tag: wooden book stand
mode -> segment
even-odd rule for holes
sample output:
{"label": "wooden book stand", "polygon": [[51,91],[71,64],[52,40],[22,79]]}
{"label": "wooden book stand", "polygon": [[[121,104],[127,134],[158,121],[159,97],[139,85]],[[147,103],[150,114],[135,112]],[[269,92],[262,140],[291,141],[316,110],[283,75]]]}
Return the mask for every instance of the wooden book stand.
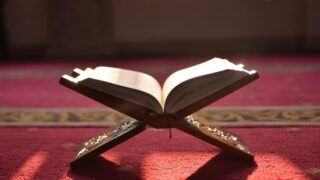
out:
{"label": "wooden book stand", "polygon": [[[253,155],[242,139],[236,135],[216,127],[210,126],[203,124],[200,118],[194,115],[190,115],[180,119],[172,119],[165,117],[157,116],[153,118],[153,114],[150,114],[142,108],[132,106],[130,103],[127,103],[117,97],[112,96],[100,92],[95,89],[94,84],[87,83],[86,85],[79,84],[62,77],[59,83],[88,97],[119,111],[133,118],[129,118],[124,119],[115,126],[95,136],[84,142],[82,146],[70,163],[72,168],[79,166],[82,164],[106,151],[127,140],[145,130],[146,125],[156,128],[176,128],[195,137],[220,148],[225,151],[242,159],[249,160],[253,160]],[[218,99],[226,95],[258,78],[256,74],[255,76],[249,76],[245,79],[227,87],[227,88],[220,91],[223,92],[214,99]],[[70,75],[74,77],[80,75],[75,71]]]}

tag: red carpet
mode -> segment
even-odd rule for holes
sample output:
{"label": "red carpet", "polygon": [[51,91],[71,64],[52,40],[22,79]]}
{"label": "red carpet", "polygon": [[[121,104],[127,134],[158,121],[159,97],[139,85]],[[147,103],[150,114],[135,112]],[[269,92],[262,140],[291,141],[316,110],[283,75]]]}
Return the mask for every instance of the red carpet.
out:
{"label": "red carpet", "polygon": [[[167,130],[148,129],[144,132],[111,150],[82,169],[71,171],[68,164],[82,141],[102,131],[102,128],[71,127],[18,127],[0,126],[0,179],[149,179],[286,179],[320,179],[320,125],[306,127],[297,125],[293,123],[308,119],[310,114],[302,109],[303,113],[299,116],[289,111],[284,112],[286,117],[293,119],[292,126],[272,127],[267,128],[263,126],[227,128],[243,138],[255,154],[255,164],[249,164],[227,156],[214,147],[176,130],[173,131],[173,139],[169,140]],[[31,61],[27,63],[15,62],[0,62],[0,108],[14,110],[33,108],[50,111],[50,108],[88,108],[105,107],[93,101],[59,85],[58,80],[61,74],[68,72],[75,67],[94,67],[100,65],[106,65],[138,70],[151,74],[162,82],[171,73],[179,69],[201,62],[204,58],[144,58],[140,59],[119,59],[80,61]],[[260,79],[211,105],[229,107],[260,107],[264,106],[283,107],[320,107],[320,54],[313,55],[295,55],[228,58],[234,62],[245,64],[249,69],[253,68],[259,71]],[[264,120],[272,122],[274,114],[266,112]],[[319,121],[319,114],[317,110],[311,117]],[[17,116],[21,122],[31,118]],[[49,114],[51,119],[55,119],[55,114]]]}
{"label": "red carpet", "polygon": [[169,140],[167,130],[159,130],[149,129],[111,150],[81,169],[72,172],[67,164],[78,148],[79,143],[91,136],[103,130],[102,128],[31,128],[2,127],[0,133],[0,140],[2,144],[0,148],[0,179],[89,179],[138,179],[142,178],[149,179],[218,179],[222,178],[231,179],[296,179],[319,178],[320,164],[319,158],[320,146],[318,137],[320,136],[320,127],[268,128],[228,128],[229,130],[242,136],[256,154],[255,163],[249,164],[227,156],[214,147],[177,130],[173,130],[173,139]]}

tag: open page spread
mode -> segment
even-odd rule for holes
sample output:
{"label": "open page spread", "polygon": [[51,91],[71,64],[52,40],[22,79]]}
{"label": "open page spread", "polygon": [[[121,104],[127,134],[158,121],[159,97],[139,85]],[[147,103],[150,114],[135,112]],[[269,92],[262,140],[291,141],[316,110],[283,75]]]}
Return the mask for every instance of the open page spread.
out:
{"label": "open page spread", "polygon": [[256,73],[256,71],[249,71],[244,69],[242,65],[236,65],[224,59],[214,58],[203,63],[184,69],[178,71],[169,76],[165,82],[162,90],[160,85],[156,79],[149,75],[144,73],[124,69],[100,66],[94,69],[88,68],[84,70],[77,69],[73,70],[78,74],[76,78],[64,74],[63,78],[67,79],[70,81],[93,88],[107,95],[111,95],[154,111],[158,114],[166,113],[173,114],[178,111],[184,109],[188,106],[193,105],[198,105],[197,102],[210,96],[223,97],[219,95],[219,91],[247,77]]}

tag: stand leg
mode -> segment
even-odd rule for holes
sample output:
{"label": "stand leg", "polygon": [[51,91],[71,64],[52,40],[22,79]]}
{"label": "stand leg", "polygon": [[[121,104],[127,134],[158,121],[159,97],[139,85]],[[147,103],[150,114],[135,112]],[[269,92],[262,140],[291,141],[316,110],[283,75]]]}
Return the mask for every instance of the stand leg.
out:
{"label": "stand leg", "polygon": [[104,132],[93,137],[83,143],[81,148],[80,149],[76,154],[74,159],[70,162],[70,167],[74,168],[82,164],[93,158],[123,142],[138,134],[144,130],[145,130],[145,124],[142,123],[134,119],[130,118],[123,119],[120,123],[113,127],[104,131]]}
{"label": "stand leg", "polygon": [[175,127],[185,132],[206,142],[216,146],[229,153],[237,156],[243,159],[249,160],[253,160],[254,155],[252,153],[249,149],[248,147],[240,137],[232,133],[217,127],[209,126],[204,124],[199,121],[199,117],[191,115],[187,116],[184,120],[176,121],[175,122]]}

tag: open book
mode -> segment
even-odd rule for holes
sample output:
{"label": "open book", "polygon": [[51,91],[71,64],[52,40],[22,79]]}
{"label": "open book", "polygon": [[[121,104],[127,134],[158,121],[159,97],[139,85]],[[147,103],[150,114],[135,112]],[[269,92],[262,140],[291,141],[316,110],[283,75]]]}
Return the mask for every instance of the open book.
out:
{"label": "open book", "polygon": [[[71,75],[63,75],[60,80],[61,84],[114,109],[131,117],[139,122],[136,127],[141,131],[146,124],[156,128],[167,128],[174,127],[214,145],[218,146],[226,150],[235,154],[239,151],[246,157],[252,157],[245,145],[239,137],[231,146],[227,137],[223,134],[231,134],[213,127],[210,127],[202,124],[197,120],[193,120],[192,112],[193,113],[253,81],[258,78],[258,73],[253,70],[245,70],[242,65],[236,65],[224,59],[216,58],[188,68],[177,71],[169,76],[165,81],[162,87],[156,79],[149,75],[141,72],[111,67],[100,66],[93,69],[87,68],[83,70],[76,68]],[[117,133],[117,137],[111,141],[106,141],[104,147],[110,148],[120,143],[130,137],[134,136],[135,133],[126,136],[124,132],[122,137]],[[134,130],[123,131],[129,134]],[[102,150],[98,148],[98,152],[102,152]],[[98,143],[96,147],[102,146]],[[236,145],[239,142],[241,146]]]}
{"label": "open book", "polygon": [[[162,88],[158,81],[150,75],[140,72],[117,68],[100,66],[93,69],[88,67],[86,70],[74,69],[74,76],[63,75],[60,82],[67,86],[77,86],[84,90],[88,96],[112,108],[136,119],[144,121],[154,121],[165,118],[176,119],[182,119],[204,107],[209,104],[256,79],[259,75],[254,71],[249,71],[244,69],[242,65],[236,65],[224,59],[215,58],[205,62],[176,72],[169,76],[165,81]],[[155,126],[165,126],[167,125],[155,122]],[[89,95],[93,93],[95,96]]]}

